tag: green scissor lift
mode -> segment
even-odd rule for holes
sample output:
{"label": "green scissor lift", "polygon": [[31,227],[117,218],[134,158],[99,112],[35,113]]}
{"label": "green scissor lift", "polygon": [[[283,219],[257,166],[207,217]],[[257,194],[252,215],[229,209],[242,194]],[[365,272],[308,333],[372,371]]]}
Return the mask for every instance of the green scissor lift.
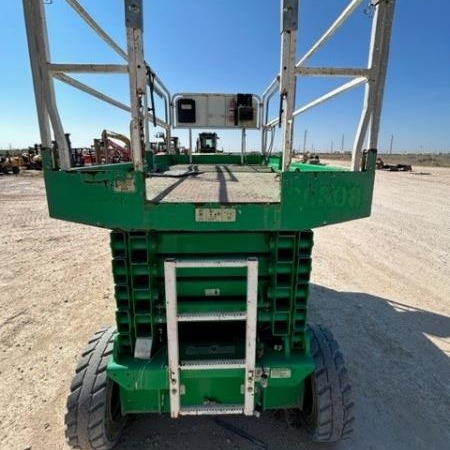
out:
{"label": "green scissor lift", "polygon": [[[64,64],[50,63],[44,1],[23,0],[43,151],[43,167],[50,215],[55,218],[111,229],[112,267],[115,285],[116,327],[98,330],[83,353],[72,382],[66,417],[67,437],[73,448],[101,449],[114,447],[129,413],[168,413],[174,418],[185,415],[243,414],[256,417],[264,410],[287,408],[298,409],[316,441],[332,442],[350,435],[354,423],[350,383],[338,345],[327,328],[307,323],[313,228],[365,217],[370,215],[376,160],[376,146],[394,5],[394,1],[369,2],[373,13],[372,42],[368,68],[306,68],[305,63],[363,1],[352,1],[303,59],[296,62],[298,0],[282,0],[281,71],[261,97],[250,94],[171,94],[143,57],[143,0],[124,0],[128,49],[121,50],[76,0],[64,0],[125,60],[124,64]],[[54,78],[130,112],[133,162],[77,168],[71,167],[67,146],[55,99]],[[354,148],[351,169],[295,163],[292,159],[293,117],[359,84],[366,84],[364,106]],[[152,154],[149,146],[150,124],[163,128],[168,140],[173,128],[226,128],[242,131],[241,154]],[[66,74],[83,72],[128,73],[131,106],[123,105]],[[295,111],[296,76],[345,76],[352,81]],[[245,151],[246,128],[261,130],[261,153],[250,153]],[[281,126],[283,151],[277,156],[271,151],[274,131]],[[279,118],[268,120],[269,102],[278,92],[280,100]],[[156,117],[154,95],[164,100],[164,118]],[[52,145],[52,132],[57,145]]]}

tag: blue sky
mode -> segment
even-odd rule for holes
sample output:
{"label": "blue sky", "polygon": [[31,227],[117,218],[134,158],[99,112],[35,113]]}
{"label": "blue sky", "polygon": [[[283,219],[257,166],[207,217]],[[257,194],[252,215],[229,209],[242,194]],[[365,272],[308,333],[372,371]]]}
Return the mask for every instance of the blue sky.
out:
{"label": "blue sky", "polygon": [[[146,4],[145,23],[145,44],[146,58],[172,92],[250,92],[261,94],[279,70],[280,33],[278,0],[143,0]],[[393,151],[450,151],[450,27],[445,25],[445,18],[450,17],[450,2],[443,0],[428,2],[417,0],[397,0],[397,5],[379,144],[380,151],[387,151],[393,134]],[[0,33],[2,68],[0,72],[0,148],[27,146],[39,141],[37,122],[23,19],[21,0],[1,0],[2,22]],[[345,149],[350,149],[359,115],[363,89],[359,88],[299,117],[296,122],[294,148],[302,146],[305,129],[308,130],[307,148],[318,150],[340,149],[343,134]],[[60,62],[121,62],[120,58],[92,33],[62,0],[53,0],[53,4],[46,6],[52,41],[52,60]],[[75,145],[88,145],[106,128],[128,134],[128,115],[57,82],[58,99],[63,122]],[[365,66],[370,29],[370,19],[361,8],[332,41],[310,61],[310,65]],[[301,30],[298,54],[304,53],[328,26],[349,0],[302,0]],[[125,46],[122,0],[80,0],[82,4],[119,43]],[[123,101],[127,102],[128,90],[126,77],[118,75],[78,76],[78,78]],[[298,106],[346,80],[302,79],[298,83]],[[219,132],[221,145],[227,150],[239,149],[239,134]],[[249,133],[248,146],[250,150],[258,149],[259,137],[254,133]],[[187,145],[187,134],[177,130],[183,144]]]}

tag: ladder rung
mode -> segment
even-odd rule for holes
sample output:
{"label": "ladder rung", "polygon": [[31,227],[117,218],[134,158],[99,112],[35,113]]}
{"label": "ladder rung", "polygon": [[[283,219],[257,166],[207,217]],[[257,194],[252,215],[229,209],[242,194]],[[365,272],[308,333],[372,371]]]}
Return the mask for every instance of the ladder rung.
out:
{"label": "ladder rung", "polygon": [[177,315],[177,320],[180,322],[192,322],[215,321],[231,321],[246,320],[247,316],[246,312],[217,312],[215,313],[181,313]]}
{"label": "ladder rung", "polygon": [[237,405],[230,404],[228,405],[201,405],[197,406],[187,407],[180,408],[180,415],[208,415],[243,414],[244,410],[244,405]]}
{"label": "ladder rung", "polygon": [[211,360],[199,360],[181,361],[180,366],[180,370],[199,370],[222,369],[234,369],[245,368],[245,359],[213,359]]}
{"label": "ladder rung", "polygon": [[[246,261],[191,261],[187,264],[173,259],[167,259],[164,263],[164,276],[166,303],[167,337],[170,388],[170,405],[171,417],[175,418],[181,415],[203,415],[244,414],[248,417],[255,414],[255,373],[258,296],[258,259],[249,257]],[[177,285],[176,267],[190,267],[194,268],[215,267],[247,267],[247,284],[246,311],[239,311],[239,306],[231,311],[212,311],[200,313],[178,312]],[[241,321],[246,321],[245,354],[245,360],[188,360],[180,363],[178,323],[185,322]],[[225,405],[218,405],[213,403],[181,408],[180,387],[180,374],[182,370],[219,369],[231,369],[234,368],[244,368],[243,386],[244,404],[240,405],[229,404]],[[214,307],[220,309],[219,304]],[[227,307],[231,309],[229,303]]]}

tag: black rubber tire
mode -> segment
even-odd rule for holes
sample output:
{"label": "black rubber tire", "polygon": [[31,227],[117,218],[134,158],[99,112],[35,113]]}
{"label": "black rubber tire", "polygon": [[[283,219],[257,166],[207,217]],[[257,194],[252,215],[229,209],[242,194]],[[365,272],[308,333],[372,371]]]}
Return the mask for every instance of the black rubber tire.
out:
{"label": "black rubber tire", "polygon": [[66,438],[71,448],[87,450],[105,450],[113,448],[117,442],[125,425],[127,417],[121,413],[120,392],[118,385],[108,378],[106,372],[107,365],[113,351],[113,340],[115,333],[115,329],[111,327],[98,330],[90,341],[79,362],[70,389],[70,394],[67,401],[67,410],[65,418],[66,430]]}
{"label": "black rubber tire", "polygon": [[12,170],[13,174],[19,174],[20,170],[20,168],[16,166],[12,168]]}
{"label": "black rubber tire", "polygon": [[307,427],[312,434],[313,442],[327,442],[331,443],[349,437],[353,431],[354,415],[354,404],[352,398],[352,391],[344,361],[338,345],[330,330],[320,325],[309,325],[308,333],[310,337],[311,351],[316,367],[314,372],[305,382],[305,394],[302,415]]}

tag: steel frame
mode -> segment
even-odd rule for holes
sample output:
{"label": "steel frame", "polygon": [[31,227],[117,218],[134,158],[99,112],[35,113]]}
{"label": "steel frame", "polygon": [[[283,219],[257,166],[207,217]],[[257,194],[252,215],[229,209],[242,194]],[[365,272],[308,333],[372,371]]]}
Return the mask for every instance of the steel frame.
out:
{"label": "steel frame", "polygon": [[[125,19],[127,30],[127,51],[123,50],[101,27],[80,4],[77,0],[65,0],[83,20],[102,39],[121,57],[125,60],[125,64],[63,64],[51,62],[47,28],[44,6],[44,0],[23,0],[25,21],[37,108],[41,142],[44,148],[51,148],[52,144],[51,129],[57,144],[60,168],[64,170],[70,169],[70,155],[57,107],[54,86],[54,78],[109,104],[131,113],[130,133],[135,171],[143,171],[143,148],[149,148],[149,136],[148,123],[153,121],[166,130],[169,140],[171,129],[169,115],[170,93],[164,84],[145,61],[143,55],[143,0],[124,0],[125,8]],[[95,89],[71,77],[67,73],[91,73],[128,74],[130,89],[130,107]],[[154,91],[165,103],[165,119],[159,118],[148,112],[148,71],[153,75]]]}
{"label": "steel frame", "polygon": [[[368,140],[368,148],[377,149],[382,103],[395,5],[395,0],[370,0],[369,4],[374,10],[371,40],[367,68],[315,67],[305,67],[305,63],[323,46],[362,4],[364,0],[351,0],[331,25],[309,50],[298,61],[293,68],[292,61],[296,53],[295,38],[297,27],[293,17],[297,17],[298,0],[282,0],[282,12],[284,19],[282,25],[282,54],[280,75],[273,80],[262,96],[264,121],[262,135],[262,148],[264,153],[268,151],[267,140],[267,133],[280,125],[280,117],[268,121],[269,102],[278,91],[281,97],[283,113],[281,115],[283,127],[283,169],[287,171],[292,157],[292,133],[295,117],[331,99],[360,85],[365,83],[365,96],[360,121],[353,146],[351,169],[355,171],[360,170],[361,157],[365,141]],[[301,76],[318,76],[351,77],[350,81],[303,106],[293,111],[292,102],[293,97],[295,105],[295,91],[296,87],[295,78]],[[288,14],[291,18],[287,19]]]}
{"label": "steel frame", "polygon": [[[26,28],[29,47],[42,145],[49,149],[52,144],[51,129],[58,148],[60,169],[70,170],[70,155],[63,128],[57,108],[54,85],[56,79],[114,106],[131,113],[130,137],[135,171],[143,171],[143,150],[149,148],[149,121],[164,129],[169,143],[173,124],[173,97],[161,80],[144,60],[143,51],[143,0],[124,0],[127,32],[127,51],[123,50],[100,26],[76,0],[65,0],[82,19],[124,60],[126,64],[63,64],[51,62],[44,6],[44,0],[23,0]],[[361,170],[360,163],[364,143],[368,141],[368,148],[375,149],[377,145],[384,88],[395,5],[395,0],[370,0],[370,5],[374,10],[371,41],[367,68],[305,67],[306,62],[323,46],[360,6],[364,0],[352,0],[314,45],[295,64],[298,23],[299,0],[281,0],[282,27],[281,32],[281,59],[280,72],[262,95],[260,116],[262,154],[270,152],[268,133],[274,133],[275,127],[282,126],[283,136],[283,154],[282,171],[288,170],[292,157],[294,124],[297,116],[357,86],[365,84],[365,96],[358,129],[354,140],[351,169],[355,171]],[[128,73],[130,88],[130,107],[71,77],[67,73]],[[303,76],[317,76],[350,77],[350,81],[307,104],[295,109],[296,78]],[[153,81],[154,92],[165,102],[165,119],[155,117],[155,112],[148,113],[149,77]],[[278,91],[280,98],[280,116],[272,120],[268,118],[269,103]],[[242,135],[241,154],[245,154],[245,129]]]}

